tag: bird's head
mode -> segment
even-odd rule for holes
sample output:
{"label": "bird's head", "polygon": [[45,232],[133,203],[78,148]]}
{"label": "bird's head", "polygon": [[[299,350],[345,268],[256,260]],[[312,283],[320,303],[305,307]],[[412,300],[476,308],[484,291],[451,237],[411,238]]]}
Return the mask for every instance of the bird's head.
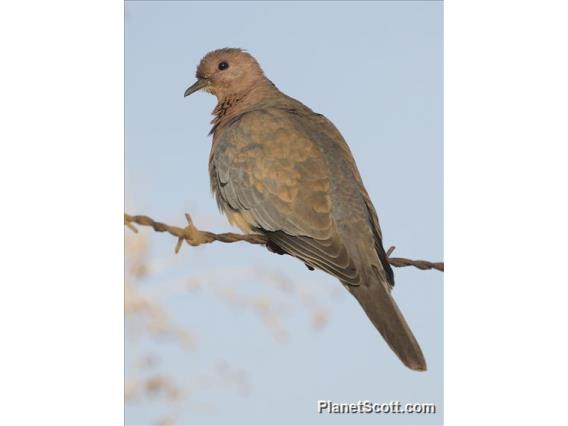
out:
{"label": "bird's head", "polygon": [[243,96],[256,86],[267,80],[257,61],[248,53],[241,49],[233,48],[225,48],[210,52],[204,56],[197,68],[195,76],[198,80],[186,90],[184,96],[188,96],[197,91],[204,90],[215,95],[219,101],[229,96]]}

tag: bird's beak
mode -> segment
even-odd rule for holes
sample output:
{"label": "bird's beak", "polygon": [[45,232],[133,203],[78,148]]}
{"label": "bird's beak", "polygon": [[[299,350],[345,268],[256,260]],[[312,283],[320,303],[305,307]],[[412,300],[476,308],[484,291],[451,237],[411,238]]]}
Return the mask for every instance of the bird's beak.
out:
{"label": "bird's beak", "polygon": [[184,96],[185,97],[186,97],[197,91],[198,91],[209,85],[209,80],[204,78],[198,78],[196,82],[185,91]]}

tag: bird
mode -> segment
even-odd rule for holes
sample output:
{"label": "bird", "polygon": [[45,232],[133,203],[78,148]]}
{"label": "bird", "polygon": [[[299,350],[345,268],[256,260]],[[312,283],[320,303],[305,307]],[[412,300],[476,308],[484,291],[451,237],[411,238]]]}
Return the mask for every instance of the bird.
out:
{"label": "bird", "polygon": [[221,48],[208,53],[200,60],[195,75],[197,81],[184,92],[185,97],[202,90],[218,98],[211,123],[212,144],[209,159],[209,173],[211,188],[219,208],[231,224],[247,234],[260,234],[266,236],[268,249],[279,254],[287,254],[300,260],[310,269],[319,269],[337,278],[359,303],[371,322],[404,365],[415,371],[427,371],[426,360],[416,339],[393,297],[394,275],[383,246],[378,216],[364,184],[350,149],[342,135],[330,120],[282,92],[267,77],[256,59],[243,48]]}

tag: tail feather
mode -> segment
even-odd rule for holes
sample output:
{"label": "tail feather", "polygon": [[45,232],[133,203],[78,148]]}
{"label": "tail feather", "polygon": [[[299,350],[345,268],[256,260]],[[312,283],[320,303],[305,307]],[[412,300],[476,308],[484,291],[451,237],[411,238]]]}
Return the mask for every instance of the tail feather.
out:
{"label": "tail feather", "polygon": [[411,330],[386,286],[381,283],[379,279],[375,278],[369,283],[365,283],[358,286],[347,286],[350,291],[358,301],[371,321],[383,337],[392,350],[407,367],[413,370],[421,371],[425,371],[427,367],[425,359],[421,349]]}

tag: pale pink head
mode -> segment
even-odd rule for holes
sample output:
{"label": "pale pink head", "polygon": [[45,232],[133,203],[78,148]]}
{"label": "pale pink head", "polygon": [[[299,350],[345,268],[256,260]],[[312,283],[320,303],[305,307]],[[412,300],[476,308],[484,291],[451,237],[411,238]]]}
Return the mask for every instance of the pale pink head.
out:
{"label": "pale pink head", "polygon": [[190,87],[186,91],[184,96],[188,96],[193,93],[202,89],[213,94],[220,100],[230,96],[241,96],[247,93],[258,84],[263,84],[268,81],[256,59],[245,51],[237,48],[223,48],[207,53],[203,58],[198,66],[195,74],[197,81]]}

